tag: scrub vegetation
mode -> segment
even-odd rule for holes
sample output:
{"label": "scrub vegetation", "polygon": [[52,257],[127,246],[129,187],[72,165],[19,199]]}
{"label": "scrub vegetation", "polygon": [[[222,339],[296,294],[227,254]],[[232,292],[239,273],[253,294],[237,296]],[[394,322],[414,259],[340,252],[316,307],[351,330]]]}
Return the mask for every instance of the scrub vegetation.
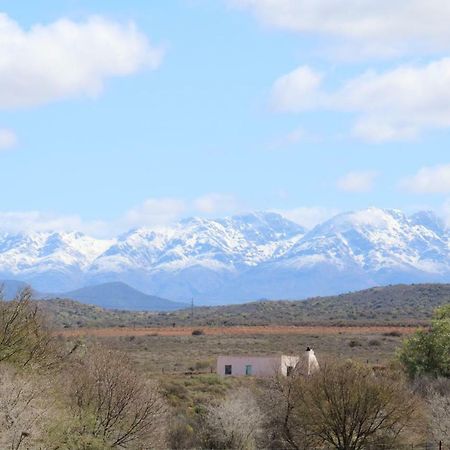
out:
{"label": "scrub vegetation", "polygon": [[[398,450],[404,448],[437,448],[439,441],[448,449],[450,409],[448,307],[439,308],[425,328],[401,327],[305,327],[304,333],[293,333],[289,327],[273,326],[267,334],[261,333],[265,328],[226,327],[231,333],[214,332],[206,325],[185,329],[184,333],[160,334],[155,327],[146,335],[132,334],[132,326],[125,335],[64,333],[65,328],[32,299],[30,290],[24,289],[10,302],[0,301],[0,448],[9,449],[277,449]],[[275,376],[271,378],[239,377],[220,377],[215,372],[215,359],[218,354],[246,355],[299,354],[309,345],[316,350],[321,368],[318,372],[308,377],[294,371],[289,377]]]}
{"label": "scrub vegetation", "polygon": [[261,301],[235,305],[208,307],[196,307],[192,319],[191,308],[167,313],[139,312],[112,310],[107,310],[96,306],[88,305],[65,299],[58,299],[39,301],[38,305],[57,326],[66,328],[89,327],[170,327],[177,326],[214,327],[252,325],[266,326],[271,325],[292,325],[296,326],[311,325],[355,326],[376,325],[402,326],[427,324],[431,318],[434,309],[450,302],[450,284],[419,284],[417,285],[399,285],[373,288],[362,291],[328,297],[321,297],[298,301]]}

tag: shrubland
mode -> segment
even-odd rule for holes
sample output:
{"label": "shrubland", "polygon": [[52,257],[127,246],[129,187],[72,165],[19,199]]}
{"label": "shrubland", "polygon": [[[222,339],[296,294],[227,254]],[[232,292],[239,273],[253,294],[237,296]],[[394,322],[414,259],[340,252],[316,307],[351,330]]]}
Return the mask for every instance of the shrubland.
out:
{"label": "shrubland", "polygon": [[[255,336],[246,337],[248,342],[235,335],[226,339],[203,335],[169,339],[191,358],[197,358],[186,371],[170,372],[160,366],[153,370],[160,355],[167,351],[165,337],[155,336],[132,339],[74,340],[61,338],[33,301],[29,290],[23,290],[10,302],[0,301],[0,448],[11,449],[204,449],[281,449],[392,450],[425,444],[450,443],[449,325],[450,311],[448,307],[437,309],[429,326],[404,340],[397,358],[377,366],[354,356],[381,352],[384,345],[397,346],[401,343],[402,335],[351,338],[339,334],[339,344],[320,360],[321,370],[308,377],[296,370],[290,377],[274,377],[270,379],[242,378],[221,378],[211,371],[215,354],[232,351],[247,342],[240,352],[262,354],[267,351],[264,341]],[[294,353],[302,345],[295,335],[289,338],[273,337],[278,346]]]}
{"label": "shrubland", "polygon": [[426,325],[430,319],[435,308],[447,304],[450,300],[450,284],[420,284],[418,285],[399,285],[371,288],[367,290],[327,297],[322,297],[293,301],[280,300],[274,301],[253,301],[248,303],[222,306],[196,307],[193,319],[189,309],[163,313],[108,310],[96,306],[83,304],[67,299],[55,299],[36,302],[58,327],[70,328],[87,327],[116,327],[193,326],[198,327],[221,326],[260,325],[386,325],[413,326],[418,325]]}

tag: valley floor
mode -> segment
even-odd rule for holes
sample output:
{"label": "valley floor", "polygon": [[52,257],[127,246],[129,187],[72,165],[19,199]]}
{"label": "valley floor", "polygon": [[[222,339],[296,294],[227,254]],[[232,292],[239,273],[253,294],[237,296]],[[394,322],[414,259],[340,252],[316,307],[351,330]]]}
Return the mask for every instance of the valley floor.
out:
{"label": "valley floor", "polygon": [[56,334],[66,337],[83,336],[112,337],[127,336],[191,336],[194,331],[201,331],[199,334],[215,336],[226,335],[283,335],[287,334],[302,335],[318,334],[322,335],[345,334],[358,334],[391,333],[410,334],[416,331],[417,327],[385,326],[234,326],[230,327],[207,327],[203,328],[195,327],[118,327],[96,328],[86,328],[68,329],[60,331]]}
{"label": "valley floor", "polygon": [[391,327],[387,326],[365,327],[292,327],[288,326],[240,327],[222,328],[201,328],[203,335],[193,336],[191,327],[159,328],[96,328],[66,329],[57,333],[69,339],[80,339],[88,343],[94,341],[109,348],[124,351],[134,360],[143,371],[150,373],[161,373],[173,375],[211,373],[215,372],[215,363],[218,355],[265,355],[281,353],[288,354],[301,354],[308,345],[315,350],[319,362],[337,358],[350,358],[374,365],[388,365],[395,357],[395,353],[404,338],[417,329],[412,327]]}

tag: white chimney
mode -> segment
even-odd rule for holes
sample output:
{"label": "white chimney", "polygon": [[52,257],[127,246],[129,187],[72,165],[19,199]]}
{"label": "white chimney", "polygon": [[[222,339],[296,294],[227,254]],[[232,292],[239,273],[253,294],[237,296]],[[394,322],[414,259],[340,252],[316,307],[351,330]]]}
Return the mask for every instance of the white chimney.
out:
{"label": "white chimney", "polygon": [[309,347],[307,347],[305,354],[305,363],[306,375],[310,375],[318,371],[320,367],[319,366],[317,359],[313,350]]}

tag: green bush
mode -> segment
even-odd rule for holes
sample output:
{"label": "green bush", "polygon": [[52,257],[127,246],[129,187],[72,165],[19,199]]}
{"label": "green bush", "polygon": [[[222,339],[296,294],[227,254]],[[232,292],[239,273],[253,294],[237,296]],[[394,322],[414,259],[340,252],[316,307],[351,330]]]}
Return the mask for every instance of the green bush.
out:
{"label": "green bush", "polygon": [[421,330],[417,331],[412,337],[405,341],[402,348],[399,353],[399,358],[409,376],[413,378],[417,376],[426,375],[437,377],[441,376],[446,377],[450,377],[450,304],[437,309],[434,314],[430,329]]}

